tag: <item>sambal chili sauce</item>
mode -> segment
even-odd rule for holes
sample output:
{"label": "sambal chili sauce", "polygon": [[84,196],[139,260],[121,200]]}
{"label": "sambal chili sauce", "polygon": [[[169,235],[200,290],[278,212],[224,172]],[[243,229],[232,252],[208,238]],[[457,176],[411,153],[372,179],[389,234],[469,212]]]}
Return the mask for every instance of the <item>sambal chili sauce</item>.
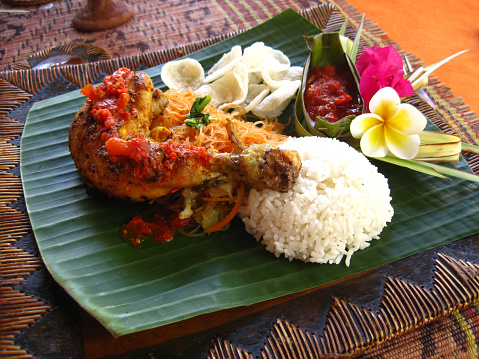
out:
{"label": "sambal chili sauce", "polygon": [[126,68],[120,68],[111,75],[104,78],[103,83],[99,85],[95,88],[90,84],[85,85],[80,92],[87,97],[91,103],[92,107],[92,115],[97,124],[100,126],[101,138],[106,145],[108,152],[113,156],[122,156],[131,158],[138,162],[146,158],[148,154],[148,144],[145,138],[141,136],[131,140],[123,140],[119,138],[117,128],[124,122],[129,121],[130,114],[126,108],[130,99],[128,86],[134,72]]}
{"label": "sambal chili sauce", "polygon": [[129,99],[128,84],[133,74],[131,70],[122,67],[111,75],[104,78],[103,83],[95,88],[90,84],[85,85],[80,92],[88,98],[92,104],[92,114],[97,123],[102,124],[107,129],[111,129],[116,127],[120,121],[128,120],[129,114],[127,110],[127,106]]}
{"label": "sambal chili sauce", "polygon": [[332,123],[350,115],[359,115],[362,111],[362,106],[360,102],[360,98],[353,79],[351,73],[339,73],[335,66],[329,65],[322,67],[316,66],[313,70],[311,76],[307,79],[304,95],[304,101],[306,109],[310,117],[314,121],[319,116]]}
{"label": "sambal chili sauce", "polygon": [[166,211],[167,210],[157,210],[150,220],[146,220],[140,215],[133,217],[122,229],[122,234],[123,238],[137,247],[141,247],[144,241],[149,238],[158,243],[165,243],[172,240],[177,229],[182,229],[188,227],[191,223],[190,218],[184,219],[179,218],[179,214]]}

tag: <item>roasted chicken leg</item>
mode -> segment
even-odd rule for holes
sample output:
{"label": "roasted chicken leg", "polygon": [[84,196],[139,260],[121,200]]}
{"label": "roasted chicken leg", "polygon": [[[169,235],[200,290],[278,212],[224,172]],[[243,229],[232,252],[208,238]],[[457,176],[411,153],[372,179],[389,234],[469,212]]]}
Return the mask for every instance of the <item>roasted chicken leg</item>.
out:
{"label": "roasted chicken leg", "polygon": [[159,89],[155,89],[150,78],[144,72],[134,72],[127,69],[121,69],[106,77],[102,84],[95,88],[88,84],[82,91],[88,98],[76,115],[70,127],[69,138],[69,148],[75,164],[83,180],[89,185],[113,197],[135,201],[145,201],[159,198],[183,188],[205,185],[212,186],[218,183],[241,180],[258,189],[269,188],[280,191],[287,191],[293,184],[298,175],[301,164],[300,156],[294,151],[282,150],[264,145],[254,145],[243,149],[238,154],[219,153],[185,143],[178,143],[167,139],[161,143],[150,138],[150,126],[153,121],[167,106],[168,101]]}

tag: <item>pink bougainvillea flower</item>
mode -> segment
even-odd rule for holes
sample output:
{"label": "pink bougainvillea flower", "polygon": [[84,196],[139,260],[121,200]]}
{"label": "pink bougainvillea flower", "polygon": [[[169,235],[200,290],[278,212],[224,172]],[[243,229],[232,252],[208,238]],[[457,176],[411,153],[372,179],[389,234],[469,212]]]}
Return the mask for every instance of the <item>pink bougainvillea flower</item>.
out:
{"label": "pink bougainvillea flower", "polygon": [[403,65],[401,57],[393,46],[380,47],[377,45],[372,46],[374,47],[366,48],[364,51],[359,57],[356,62],[356,66],[360,76],[362,75],[362,73],[367,67],[372,66],[379,67],[381,64],[386,63],[393,69],[402,71],[402,67]]}
{"label": "pink bougainvillea flower", "polygon": [[371,99],[379,89],[386,87],[390,87],[394,89],[401,98],[414,95],[414,90],[410,82],[404,79],[403,74],[403,66],[401,57],[393,46],[380,47],[375,44],[373,47],[365,49],[356,62],[356,67],[360,76],[360,92],[363,99],[368,106]]}
{"label": "pink bougainvillea flower", "polygon": [[415,157],[419,151],[420,141],[419,133],[425,128],[427,121],[423,114],[413,106],[408,104],[401,104],[399,95],[392,87],[384,87],[377,92],[372,98],[370,102],[370,109],[372,113],[365,113],[352,120],[350,128],[352,136],[356,138],[360,138],[360,146],[362,151],[366,156],[373,157],[383,157],[391,154],[399,158],[406,159],[411,159]]}

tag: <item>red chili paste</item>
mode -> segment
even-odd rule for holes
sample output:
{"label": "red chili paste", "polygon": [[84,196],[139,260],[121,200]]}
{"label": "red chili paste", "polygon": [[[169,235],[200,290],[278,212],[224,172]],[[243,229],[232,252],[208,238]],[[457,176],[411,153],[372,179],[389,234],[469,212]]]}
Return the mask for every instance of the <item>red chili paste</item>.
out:
{"label": "red chili paste", "polygon": [[154,214],[152,219],[148,221],[144,220],[140,215],[133,217],[128,224],[124,225],[123,230],[123,237],[136,246],[141,246],[143,242],[146,238],[151,238],[156,242],[161,243],[165,243],[173,239],[175,231],[186,227],[190,225],[190,218],[184,219],[180,219],[178,213],[170,213],[165,210],[158,211]]}
{"label": "red chili paste", "polygon": [[128,120],[129,114],[126,109],[129,99],[128,84],[133,74],[132,71],[126,68],[121,68],[111,75],[104,78],[103,83],[95,88],[90,84],[85,85],[81,91],[82,94],[88,97],[92,104],[92,114],[97,123],[104,125],[108,129],[114,128],[121,121]]}
{"label": "red chili paste", "polygon": [[140,133],[138,137],[128,140],[124,140],[118,137],[112,137],[108,139],[105,143],[106,148],[109,154],[114,157],[120,156],[121,157],[128,157],[134,160],[139,163],[144,159],[148,157],[150,150],[148,142]]}
{"label": "red chili paste", "polygon": [[328,65],[323,67],[316,66],[307,81],[304,96],[304,101],[306,109],[310,117],[314,122],[318,115],[332,123],[337,121],[348,115],[357,115],[361,114],[362,108],[357,90],[354,85],[354,80],[351,74],[347,73],[338,73],[335,66]]}
{"label": "red chili paste", "polygon": [[165,158],[170,164],[176,162],[180,156],[185,158],[189,158],[194,160],[197,164],[204,167],[208,167],[212,156],[205,147],[200,147],[185,143],[180,143],[173,141],[169,140],[158,144],[164,149]]}
{"label": "red chili paste", "polygon": [[126,68],[120,68],[111,75],[104,78],[103,83],[95,88],[90,84],[85,85],[80,92],[91,100],[92,110],[92,116],[101,127],[99,130],[103,142],[105,142],[107,149],[112,156],[123,156],[131,158],[138,162],[143,159],[147,158],[149,152],[147,140],[141,136],[137,138],[129,140],[123,140],[118,137],[117,128],[124,122],[129,120],[129,113],[127,110],[127,106],[130,99],[128,85],[133,75],[132,71]]}

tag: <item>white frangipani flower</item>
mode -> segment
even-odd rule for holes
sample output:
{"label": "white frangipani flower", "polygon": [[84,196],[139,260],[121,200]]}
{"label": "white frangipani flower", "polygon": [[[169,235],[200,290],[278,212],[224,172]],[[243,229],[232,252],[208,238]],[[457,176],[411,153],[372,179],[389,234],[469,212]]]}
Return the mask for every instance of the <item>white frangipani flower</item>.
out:
{"label": "white frangipani flower", "polygon": [[353,137],[361,139],[360,144],[361,150],[366,156],[373,157],[383,157],[391,154],[399,158],[406,159],[411,159],[415,157],[419,151],[420,141],[419,133],[423,131],[427,123],[425,116],[417,109],[413,106],[408,104],[401,104],[400,98],[396,91],[390,87],[384,87],[377,92],[372,98],[369,104],[370,113],[363,114],[355,118],[351,123],[350,131]]}

